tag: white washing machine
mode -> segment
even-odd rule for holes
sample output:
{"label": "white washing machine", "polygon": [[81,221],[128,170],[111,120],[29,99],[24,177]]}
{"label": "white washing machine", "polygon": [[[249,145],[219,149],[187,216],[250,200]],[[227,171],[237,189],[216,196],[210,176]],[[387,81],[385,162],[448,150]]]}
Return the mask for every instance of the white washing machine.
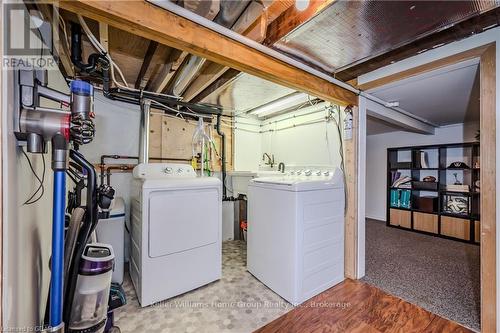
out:
{"label": "white washing machine", "polygon": [[134,180],[132,188],[131,209],[131,245],[130,274],[140,303],[143,307],[189,291],[221,278],[221,259],[222,251],[221,244],[222,200],[220,179],[210,177],[198,177],[190,165],[176,164],[152,163],[153,164],[140,164],[133,169]]}
{"label": "white washing machine", "polygon": [[250,181],[248,188],[247,270],[268,287],[292,304],[299,304],[344,280],[344,205],[345,199],[343,174],[339,168],[332,170],[298,170],[281,177],[256,178]]}

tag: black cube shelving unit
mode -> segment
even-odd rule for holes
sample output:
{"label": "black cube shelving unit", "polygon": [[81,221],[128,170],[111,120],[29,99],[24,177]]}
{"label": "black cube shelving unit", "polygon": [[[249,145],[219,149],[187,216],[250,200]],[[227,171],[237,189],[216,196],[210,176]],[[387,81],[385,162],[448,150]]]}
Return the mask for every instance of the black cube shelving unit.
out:
{"label": "black cube shelving unit", "polygon": [[[465,242],[479,244],[480,216],[480,190],[479,186],[480,174],[480,146],[478,142],[388,148],[387,156],[387,226]],[[401,177],[406,176],[411,178],[411,182],[404,187],[394,187],[393,180],[394,173],[400,173]],[[468,191],[450,189],[450,186],[458,182],[468,186]],[[422,182],[427,175],[436,178],[436,183]],[[462,162],[466,165],[451,167],[453,162]]]}

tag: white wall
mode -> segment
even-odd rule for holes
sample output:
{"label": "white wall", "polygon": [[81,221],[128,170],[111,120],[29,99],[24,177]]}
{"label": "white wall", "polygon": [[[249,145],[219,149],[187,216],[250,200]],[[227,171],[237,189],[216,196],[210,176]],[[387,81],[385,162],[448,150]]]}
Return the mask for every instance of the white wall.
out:
{"label": "white wall", "polygon": [[247,117],[240,116],[235,118],[234,141],[234,169],[240,171],[254,171],[258,169],[262,154],[261,148],[262,136],[257,132],[260,130],[261,122],[255,117]]}
{"label": "white wall", "polygon": [[[341,158],[339,153],[340,143],[338,131],[333,121],[325,122],[326,111],[323,111],[326,103],[322,103],[322,105],[311,107],[306,107],[299,112],[289,113],[263,121],[262,146],[262,153],[274,154],[276,166],[280,161],[286,165],[313,166],[339,166]],[[309,113],[314,110],[320,110],[322,111],[310,115],[306,115],[302,117],[286,120],[276,123],[275,122],[293,115],[297,115]],[[274,129],[275,131],[267,132]],[[301,124],[305,125],[297,126]]]}
{"label": "white wall", "polygon": [[[94,102],[96,134],[94,139],[91,143],[81,147],[81,151],[88,160],[93,163],[100,163],[100,156],[113,154],[133,156],[138,156],[140,111],[139,106],[129,104],[110,100],[104,97],[100,92],[96,92]],[[129,210],[129,194],[132,177],[132,173],[116,173],[111,175],[111,184],[114,188],[116,192],[115,196],[119,196],[125,199],[127,215]],[[109,159],[105,162],[111,164],[119,162],[135,164],[138,160],[117,160]]]}
{"label": "white wall", "polygon": [[[327,113],[324,109],[326,103],[312,107],[305,107],[299,111],[284,114],[264,120],[248,117],[236,117],[235,130],[235,171],[254,171],[260,168],[268,168],[262,160],[262,154],[274,155],[275,163],[274,169],[278,168],[278,163],[283,162],[287,166],[339,166],[341,158],[339,152],[340,144],[338,131],[333,121],[324,122]],[[285,119],[294,115],[297,117],[291,119]],[[306,114],[314,111],[319,111],[312,114]]]}
{"label": "white wall", "polygon": [[464,125],[460,124],[437,128],[434,135],[426,135],[400,131],[367,136],[366,143],[366,200],[365,211],[366,217],[384,221],[386,220],[387,153],[387,148],[410,146],[467,142],[475,141],[474,137],[476,130],[480,128],[478,123]]}
{"label": "white wall", "polygon": [[[32,327],[41,323],[44,314],[50,280],[49,268],[49,260],[51,248],[52,202],[52,172],[50,166],[50,154],[45,154],[46,166],[44,186],[45,190],[43,197],[37,203],[30,205],[22,205],[38,186],[38,182],[31,171],[21,149],[26,149],[17,146],[17,141],[13,133],[13,121],[15,113],[13,102],[14,87],[13,70],[3,70],[2,95],[2,140],[3,148],[2,152],[3,166],[3,236],[3,275],[2,288],[3,292],[2,321],[4,327]],[[67,92],[68,88],[61,74],[57,71],[51,70],[49,74],[49,86]],[[28,154],[38,175],[42,176],[43,166],[41,155]],[[54,106],[54,103],[43,103],[44,106]]]}
{"label": "white wall", "polygon": [[[94,140],[91,143],[81,147],[81,151],[88,160],[95,164],[99,164],[101,155],[115,155],[138,156],[139,144],[139,134],[140,108],[137,106],[108,99],[101,94],[96,92],[94,102],[96,133]],[[132,179],[132,173],[120,173],[118,172],[111,175],[111,185],[116,190],[115,197],[123,197],[125,204],[125,222],[130,230],[129,220],[130,206],[130,191]],[[119,160],[109,159],[105,162],[110,164],[119,163],[124,163],[135,164],[138,160]],[[129,255],[129,236],[125,237],[125,260],[128,261]]]}

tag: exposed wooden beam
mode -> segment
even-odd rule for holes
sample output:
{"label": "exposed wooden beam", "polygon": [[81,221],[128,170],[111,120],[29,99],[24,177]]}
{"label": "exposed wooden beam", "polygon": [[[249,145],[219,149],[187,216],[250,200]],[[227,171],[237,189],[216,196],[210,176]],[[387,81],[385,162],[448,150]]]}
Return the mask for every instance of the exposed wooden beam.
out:
{"label": "exposed wooden beam", "polygon": [[[253,2],[249,5],[248,14],[240,18],[231,29],[245,36],[258,42],[262,42],[265,38],[268,24],[278,17],[293,5],[293,1],[279,1],[275,0],[266,8],[257,2]],[[184,99],[188,102],[194,98],[211,84],[212,84],[230,68],[226,66],[217,65],[209,68],[205,68],[198,78],[195,79],[186,90],[183,95]]]}
{"label": "exposed wooden beam", "polygon": [[37,4],[37,7],[40,11],[45,19],[53,24],[52,28],[53,34],[53,48],[54,54],[59,60],[62,72],[64,76],[74,77],[75,74],[73,65],[70,58],[70,52],[62,30],[59,25],[59,20],[60,16],[59,12],[56,8],[51,5],[45,4]]}
{"label": "exposed wooden beam", "polygon": [[497,188],[496,184],[497,174],[497,131],[496,124],[498,115],[496,101],[498,90],[496,86],[496,50],[498,46],[494,44],[489,46],[481,56],[480,63],[480,143],[481,189],[482,194],[480,198],[480,215],[481,269],[481,292],[480,296],[481,302],[481,332],[498,332],[497,322],[498,310],[498,305],[496,301],[497,289],[497,240],[496,236],[497,224],[497,208],[496,204]]}
{"label": "exposed wooden beam", "polygon": [[[174,77],[177,71],[183,64],[189,54],[190,53],[183,51],[185,52],[179,52],[173,53],[176,57],[169,59],[162,67],[158,74],[154,79],[151,85],[148,84],[151,90],[159,93],[164,91]],[[190,11],[210,20],[214,19],[220,11],[221,7],[219,0],[211,1],[184,0],[181,5],[185,8],[189,9]]]}
{"label": "exposed wooden beam", "polygon": [[268,45],[272,45],[290,32],[316,15],[333,2],[333,0],[312,0],[306,10],[300,11],[294,6],[289,7],[288,9],[272,22],[269,25],[267,29],[267,36],[263,44]]}
{"label": "exposed wooden beam", "polygon": [[225,72],[216,80],[193,99],[192,102],[199,102],[208,96],[221,90],[233,81],[240,73],[238,70],[232,69],[230,68]]}
{"label": "exposed wooden beam", "polygon": [[207,58],[209,60],[290,88],[306,92],[325,100],[339,103],[343,105],[348,104],[358,105],[357,95],[330,82],[267,55],[262,52],[172,13],[149,3],[144,1],[85,1],[81,0],[67,1],[61,1],[51,0],[61,7],[72,12],[77,12],[98,21],[107,23],[118,28],[201,57]]}
{"label": "exposed wooden beam", "polygon": [[243,35],[251,39],[260,43],[264,40],[267,34],[268,19],[265,13],[265,12],[243,33]]}
{"label": "exposed wooden beam", "polygon": [[99,38],[100,42],[106,51],[109,51],[109,38],[108,25],[105,23],[99,22]]}
{"label": "exposed wooden beam", "polygon": [[151,62],[159,44],[157,43],[159,42],[151,41],[150,42],[147,50],[142,64],[135,83],[135,88],[138,89],[141,87],[142,78],[143,78],[146,72],[150,66]]}
{"label": "exposed wooden beam", "polygon": [[200,93],[208,87],[225,73],[230,67],[222,66],[216,63],[210,62],[203,67],[199,75],[189,86],[183,94],[184,100],[190,101],[194,98]]}
{"label": "exposed wooden beam", "polygon": [[353,120],[352,121],[352,139],[344,139],[344,155],[346,191],[346,200],[347,202],[345,214],[345,228],[344,235],[345,239],[344,250],[344,271],[345,277],[355,279],[359,278],[358,273],[358,210],[358,196],[357,192],[358,184],[358,176],[360,171],[358,163],[359,117],[358,107],[354,107],[352,111]]}
{"label": "exposed wooden beam", "polygon": [[159,74],[156,78],[151,84],[150,89],[154,91],[159,93],[163,91],[173,77],[174,77],[175,73],[183,63],[185,59],[190,53],[176,49],[170,54],[169,58]]}
{"label": "exposed wooden beam", "polygon": [[[154,90],[150,87],[152,87],[154,83],[160,80],[159,77],[163,78],[170,70],[172,65],[169,59],[170,59],[171,55],[175,50],[165,45],[161,44],[157,44],[156,49],[152,56],[151,60],[148,65],[144,73],[138,75],[136,80],[136,82],[138,78],[140,80],[138,89],[143,89]],[[144,67],[144,61],[143,64]]]}
{"label": "exposed wooden beam", "polygon": [[441,68],[460,62],[480,57],[485,50],[487,49],[488,45],[482,46],[454,55],[447,57],[403,71],[382,77],[372,81],[362,83],[358,83],[358,89],[367,90],[386,85],[398,81],[419,75],[434,70]]}

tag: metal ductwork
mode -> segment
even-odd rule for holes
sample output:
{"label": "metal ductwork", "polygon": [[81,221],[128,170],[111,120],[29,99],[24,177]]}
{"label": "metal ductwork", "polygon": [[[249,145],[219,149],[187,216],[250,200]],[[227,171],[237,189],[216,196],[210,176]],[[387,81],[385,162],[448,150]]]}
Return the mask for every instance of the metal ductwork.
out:
{"label": "metal ductwork", "polygon": [[139,163],[149,163],[149,132],[151,101],[152,100],[146,99],[141,100],[141,111],[139,132]]}
{"label": "metal ductwork", "polygon": [[179,71],[176,75],[173,84],[172,93],[176,96],[181,96],[184,91],[193,80],[203,65],[205,63],[206,59],[196,56],[190,55],[187,60]]}
{"label": "metal ductwork", "polygon": [[[181,96],[182,94],[196,77],[206,60],[206,59],[191,55],[186,60],[181,68],[176,74],[172,86],[172,94],[176,96]],[[222,0],[220,3],[220,10],[213,21],[227,28],[231,28],[234,24],[245,11],[251,1],[247,0],[234,1],[230,0]],[[187,2],[184,0],[184,7],[189,10],[186,6]],[[204,3],[208,1],[200,1]]]}

